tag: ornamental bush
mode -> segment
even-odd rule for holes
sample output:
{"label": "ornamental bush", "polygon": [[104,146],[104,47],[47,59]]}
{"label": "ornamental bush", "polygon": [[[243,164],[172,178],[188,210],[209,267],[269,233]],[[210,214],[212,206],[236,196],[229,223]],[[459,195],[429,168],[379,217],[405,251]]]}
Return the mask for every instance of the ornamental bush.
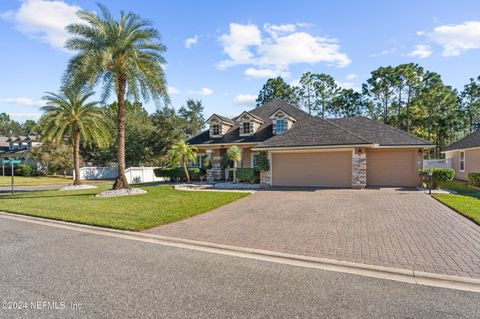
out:
{"label": "ornamental bush", "polygon": [[260,172],[258,169],[254,168],[237,168],[236,173],[236,177],[238,182],[249,183],[259,183],[260,181]]}
{"label": "ornamental bush", "polygon": [[260,152],[258,156],[257,163],[258,170],[261,172],[265,172],[270,170],[270,164],[267,153],[265,152]]}
{"label": "ornamental bush", "polygon": [[[164,178],[169,180],[170,181],[185,181],[186,179],[185,173],[182,167],[166,167],[164,168],[156,168],[154,171],[156,177]],[[196,180],[200,179],[201,174],[201,170],[198,168],[189,168],[188,170],[190,177],[192,180]]]}
{"label": "ornamental bush", "polygon": [[420,175],[424,177],[429,178],[429,173],[431,170],[432,174],[432,183],[431,187],[434,188],[438,188],[439,181],[440,182],[449,182],[453,180],[455,176],[455,172],[453,169],[445,168],[432,168],[430,169],[421,169],[420,171]]}
{"label": "ornamental bush", "polygon": [[24,164],[25,165],[21,165],[15,169],[15,175],[20,176],[28,177],[31,176],[38,176],[38,173],[37,168],[32,165]]}
{"label": "ornamental bush", "polygon": [[473,172],[468,174],[468,180],[470,185],[476,186],[480,187],[480,172]]}

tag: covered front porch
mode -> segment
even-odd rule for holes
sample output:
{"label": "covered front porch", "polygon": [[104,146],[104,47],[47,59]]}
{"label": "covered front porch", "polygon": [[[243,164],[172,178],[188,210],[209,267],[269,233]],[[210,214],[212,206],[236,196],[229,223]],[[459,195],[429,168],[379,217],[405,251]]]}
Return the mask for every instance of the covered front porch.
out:
{"label": "covered front porch", "polygon": [[226,144],[227,145],[209,146],[198,146],[198,154],[199,158],[205,156],[203,155],[208,155],[211,161],[212,168],[207,170],[207,181],[211,182],[216,181],[221,181],[226,179],[228,173],[225,168],[222,167],[222,157],[224,157],[230,147],[234,145],[240,148],[242,152],[242,159],[236,163],[236,168],[254,168],[256,165],[256,156],[260,153],[252,150],[255,144],[234,144],[230,145]]}

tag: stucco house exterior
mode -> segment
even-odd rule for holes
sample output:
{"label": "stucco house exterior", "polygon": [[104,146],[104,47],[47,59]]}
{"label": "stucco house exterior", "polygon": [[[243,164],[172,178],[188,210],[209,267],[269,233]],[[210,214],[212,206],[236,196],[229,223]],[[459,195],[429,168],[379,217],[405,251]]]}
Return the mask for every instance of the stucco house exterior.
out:
{"label": "stucco house exterior", "polygon": [[281,100],[273,100],[263,106],[244,112],[232,119],[214,113],[207,121],[210,128],[190,139],[188,143],[197,147],[200,155],[206,153],[211,157],[213,168],[207,172],[208,180],[221,180],[224,176],[221,167],[221,158],[233,144],[242,149],[243,157],[238,166],[246,168],[255,167],[259,152],[267,152],[270,163],[270,171],[263,174],[262,182],[275,186],[362,187],[369,186],[418,186],[421,180],[417,171],[422,167],[423,153],[434,146],[426,141],[389,126],[365,117],[358,117],[338,119],[324,119],[310,115],[300,109]]}
{"label": "stucco house exterior", "polygon": [[447,159],[451,159],[452,167],[456,173],[456,178],[462,180],[468,180],[468,174],[472,172],[480,172],[480,130],[476,131],[445,148],[442,152]]}

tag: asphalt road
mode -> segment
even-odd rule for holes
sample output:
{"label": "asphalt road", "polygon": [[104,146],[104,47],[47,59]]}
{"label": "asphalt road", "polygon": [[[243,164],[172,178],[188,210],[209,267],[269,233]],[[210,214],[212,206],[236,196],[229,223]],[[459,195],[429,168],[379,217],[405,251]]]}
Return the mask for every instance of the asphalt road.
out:
{"label": "asphalt road", "polygon": [[[480,294],[476,293],[408,284],[399,282],[233,257],[79,232],[0,218],[0,318],[367,318],[480,318]],[[22,307],[27,309],[2,309]]]}

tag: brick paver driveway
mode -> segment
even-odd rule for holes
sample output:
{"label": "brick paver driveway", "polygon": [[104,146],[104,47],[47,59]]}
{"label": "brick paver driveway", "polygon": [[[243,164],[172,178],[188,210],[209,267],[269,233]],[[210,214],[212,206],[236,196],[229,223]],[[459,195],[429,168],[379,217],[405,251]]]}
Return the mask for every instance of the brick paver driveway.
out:
{"label": "brick paver driveway", "polygon": [[299,189],[295,190],[276,190],[257,192],[248,197],[205,214],[172,224],[152,229],[145,232],[162,235],[258,249],[384,266],[453,275],[480,278],[480,227],[456,213],[427,195],[417,191],[386,189],[351,190],[347,189]]}

